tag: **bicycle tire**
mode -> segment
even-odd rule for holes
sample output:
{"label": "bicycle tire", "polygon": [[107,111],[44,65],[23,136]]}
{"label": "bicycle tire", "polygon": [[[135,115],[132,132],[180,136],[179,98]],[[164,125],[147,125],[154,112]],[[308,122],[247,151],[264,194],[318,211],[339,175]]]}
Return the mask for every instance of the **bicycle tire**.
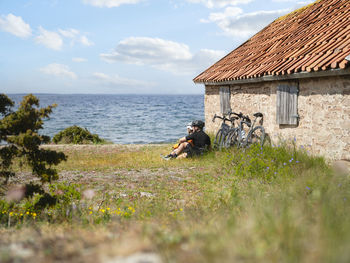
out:
{"label": "bicycle tire", "polygon": [[260,146],[264,146],[263,145],[265,141],[265,130],[263,126],[256,126],[254,129],[249,132],[246,141],[246,146],[256,143],[260,145]]}
{"label": "bicycle tire", "polygon": [[234,128],[236,129],[231,130],[227,135],[225,139],[225,148],[229,148],[234,146],[238,146],[238,128]]}
{"label": "bicycle tire", "polygon": [[222,131],[221,137],[219,143],[219,149],[222,150],[220,149],[225,148],[225,140],[227,135],[227,131]]}
{"label": "bicycle tire", "polygon": [[216,134],[213,145],[214,147],[214,149],[221,149],[221,146],[220,146],[223,134],[223,130],[221,129],[220,128]]}

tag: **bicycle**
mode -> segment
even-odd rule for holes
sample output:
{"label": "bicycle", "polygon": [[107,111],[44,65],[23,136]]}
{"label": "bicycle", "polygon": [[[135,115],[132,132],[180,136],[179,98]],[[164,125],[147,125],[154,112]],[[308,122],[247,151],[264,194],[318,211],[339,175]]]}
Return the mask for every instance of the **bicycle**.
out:
{"label": "bicycle", "polygon": [[225,140],[231,129],[231,127],[225,122],[227,121],[231,122],[231,124],[233,123],[231,119],[227,118],[225,114],[223,116],[219,116],[215,114],[212,120],[212,122],[215,122],[216,117],[217,118],[222,120],[222,123],[220,128],[216,134],[213,145],[214,149],[220,149],[223,147],[225,147]]}
{"label": "bicycle", "polygon": [[[250,117],[246,115],[239,114],[235,114],[240,117],[241,121],[237,128],[231,131],[231,133],[227,137],[225,144],[230,146],[245,147],[254,143],[258,143],[261,146],[263,146],[265,139],[265,130],[263,126],[262,127],[263,121],[263,113],[258,112],[253,115],[255,118],[252,124]],[[260,117],[259,126],[254,126],[258,118]],[[248,135],[246,135],[245,128],[245,124],[248,128]]]}
{"label": "bicycle", "polygon": [[[229,118],[232,124],[228,133],[225,138],[224,147],[227,148],[231,147],[233,145],[230,141],[229,138],[230,138],[232,134],[236,133],[239,128],[238,129],[238,125],[236,128],[235,122],[240,119],[244,118],[244,115],[240,112],[241,113],[236,113],[231,111],[227,114],[229,114]],[[232,116],[233,115],[235,116]]]}
{"label": "bicycle", "polygon": [[[253,123],[251,127],[246,140],[246,144],[245,146],[257,143],[262,147],[265,141],[266,133],[265,135],[265,130],[263,126],[263,114],[259,112],[258,112],[253,115],[255,118]],[[255,124],[258,118],[260,118],[259,124],[261,124],[259,126],[255,126]]]}
{"label": "bicycle", "polygon": [[244,115],[240,112],[239,114],[232,112],[231,114],[235,115],[238,119],[240,119],[238,126],[231,130],[226,139],[225,145],[228,147],[235,146],[239,148],[242,147],[246,137],[245,127],[243,126],[251,127],[251,121],[248,115]]}

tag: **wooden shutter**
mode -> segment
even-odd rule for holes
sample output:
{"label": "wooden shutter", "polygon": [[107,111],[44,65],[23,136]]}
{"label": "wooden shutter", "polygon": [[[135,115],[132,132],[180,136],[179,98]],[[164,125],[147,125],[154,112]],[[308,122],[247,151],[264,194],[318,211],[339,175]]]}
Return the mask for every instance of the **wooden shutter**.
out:
{"label": "wooden shutter", "polygon": [[296,85],[291,84],[287,85],[285,84],[277,87],[277,108],[276,110],[277,124],[282,125],[297,125],[298,123],[298,113],[297,108],[298,90],[298,86]]}
{"label": "wooden shutter", "polygon": [[230,87],[224,86],[225,87],[220,87],[220,101],[221,113],[225,114],[229,112],[231,110],[230,101]]}

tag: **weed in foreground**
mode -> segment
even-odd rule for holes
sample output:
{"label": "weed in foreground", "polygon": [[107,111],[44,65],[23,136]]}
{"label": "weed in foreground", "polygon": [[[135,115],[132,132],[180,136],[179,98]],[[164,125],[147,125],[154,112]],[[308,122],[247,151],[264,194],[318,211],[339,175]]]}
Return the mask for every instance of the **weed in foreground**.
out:
{"label": "weed in foreground", "polygon": [[[171,162],[171,167],[186,167],[187,174],[167,174],[166,168],[161,176],[147,177],[147,181],[140,180],[140,175],[130,178],[124,175],[125,188],[121,184],[87,192],[92,186],[79,183],[56,184],[50,191],[59,195],[60,199],[55,205],[39,213],[27,209],[33,206],[34,199],[26,206],[24,201],[15,204],[1,203],[0,210],[3,215],[1,220],[2,228],[18,226],[23,229],[33,226],[40,227],[40,223],[48,223],[54,226],[68,223],[72,227],[79,229],[88,226],[97,227],[96,231],[102,228],[114,234],[123,235],[121,230],[128,231],[135,229],[142,229],[136,238],[151,240],[153,250],[160,254],[165,261],[186,262],[348,262],[350,258],[350,224],[348,219],[350,215],[350,182],[348,177],[334,174],[322,158],[309,156],[306,151],[292,146],[268,147],[261,148],[256,146],[240,151],[235,150],[210,153],[198,159]],[[145,159],[134,165],[139,168],[143,166],[163,169],[164,163],[155,159],[160,147],[149,160],[155,163],[145,164]],[[25,214],[30,213],[25,220],[11,220],[20,213]],[[126,153],[128,161],[139,156],[140,152]],[[9,226],[8,221],[11,212],[11,219]],[[37,213],[35,219],[31,213]]]}

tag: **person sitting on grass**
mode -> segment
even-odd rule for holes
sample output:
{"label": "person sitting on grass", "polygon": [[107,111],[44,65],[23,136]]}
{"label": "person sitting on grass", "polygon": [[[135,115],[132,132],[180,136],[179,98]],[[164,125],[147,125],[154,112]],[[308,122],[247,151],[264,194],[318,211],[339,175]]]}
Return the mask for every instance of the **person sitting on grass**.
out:
{"label": "person sitting on grass", "polygon": [[[193,131],[192,122],[190,123],[188,123],[186,129],[187,127],[187,135],[189,135],[193,133]],[[179,141],[178,143],[174,144],[172,148],[175,149],[177,149],[179,147],[180,143]],[[187,141],[193,146],[193,141],[191,140]]]}
{"label": "person sitting on grass", "polygon": [[[205,151],[210,149],[211,145],[210,137],[203,131],[204,126],[204,122],[200,121],[201,120],[192,121],[193,133],[186,136],[180,139],[178,148],[174,149],[170,154],[164,157],[164,159],[168,160],[176,158],[184,158],[201,155]],[[193,144],[189,143],[191,139]]]}

